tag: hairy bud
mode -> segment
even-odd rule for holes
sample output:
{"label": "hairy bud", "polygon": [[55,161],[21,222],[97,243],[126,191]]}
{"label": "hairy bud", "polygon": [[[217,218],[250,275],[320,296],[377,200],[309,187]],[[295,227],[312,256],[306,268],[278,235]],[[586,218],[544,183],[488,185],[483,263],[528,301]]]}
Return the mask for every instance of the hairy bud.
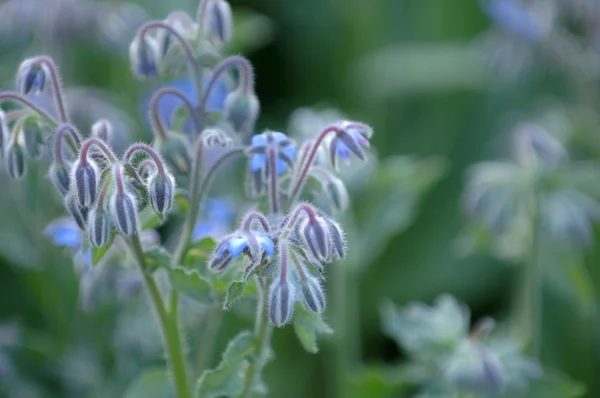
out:
{"label": "hairy bud", "polygon": [[282,282],[278,276],[270,288],[269,307],[269,316],[272,323],[277,326],[280,327],[288,323],[292,317],[294,309],[294,300],[295,296],[294,287],[286,280]]}
{"label": "hairy bud", "polygon": [[340,259],[345,258],[346,254],[346,246],[343,232],[340,226],[335,222],[328,218],[324,218],[326,223],[328,227],[329,237],[334,250],[334,254]]}
{"label": "hairy bud", "polygon": [[306,278],[300,281],[300,297],[302,302],[306,309],[316,313],[320,313],[324,311],[326,304],[325,298],[322,286],[317,279],[311,276],[307,276]]}
{"label": "hairy bud", "polygon": [[325,192],[327,196],[331,201],[337,210],[341,211],[345,211],[348,207],[349,203],[349,198],[348,193],[344,184],[341,180],[337,178],[333,178],[330,182],[326,184],[325,188]]}
{"label": "hairy bud", "polygon": [[302,239],[309,250],[316,259],[320,261],[328,261],[330,256],[330,240],[328,227],[326,222],[320,217],[315,217],[311,220],[308,216],[301,225],[300,228]]}
{"label": "hairy bud", "polygon": [[5,152],[5,163],[8,174],[11,179],[18,180],[25,174],[26,170],[26,165],[24,153],[23,148],[17,143],[12,142],[7,145]]}
{"label": "hairy bud", "polygon": [[51,164],[49,171],[49,176],[51,180],[54,185],[60,192],[63,196],[67,194],[70,189],[71,173],[71,164],[62,162],[60,163],[55,162]]}
{"label": "hairy bud", "polygon": [[148,196],[151,207],[158,213],[163,214],[171,208],[173,203],[175,187],[174,179],[171,175],[157,173],[150,177],[148,184]]}
{"label": "hairy bud", "polygon": [[190,146],[188,142],[186,142],[185,138],[175,133],[167,133],[166,137],[160,139],[157,143],[157,149],[162,155],[170,170],[174,171],[178,174],[186,174],[190,172],[191,166],[191,158],[189,150]]}
{"label": "hairy bud", "polygon": [[83,163],[78,161],[73,168],[72,180],[78,202],[81,206],[88,207],[95,201],[97,190],[97,174],[96,167],[90,162]]}
{"label": "hairy bud", "polygon": [[245,93],[242,89],[238,89],[227,95],[225,102],[225,113],[227,118],[232,124],[235,131],[244,133],[253,131],[255,123],[259,113],[260,107],[258,99],[254,93]]}
{"label": "hairy bud", "polygon": [[134,198],[130,195],[126,193],[115,192],[112,197],[110,206],[112,214],[112,218],[114,223],[121,234],[129,236],[137,232],[137,224],[138,226],[136,207]]}
{"label": "hairy bud", "polygon": [[92,137],[98,138],[105,142],[109,142],[109,140],[112,135],[112,125],[109,121],[105,119],[101,119],[96,122],[92,125],[91,132]]}
{"label": "hairy bud", "polygon": [[159,58],[158,49],[158,45],[154,39],[146,37],[142,38],[138,36],[135,37],[130,46],[130,60],[132,69],[135,75],[141,78],[151,78],[157,76]]}
{"label": "hairy bud", "polygon": [[216,38],[221,43],[225,44],[230,42],[233,34],[232,11],[228,2],[224,0],[207,0],[209,1],[206,25],[208,32],[205,32],[212,38]]}
{"label": "hairy bud", "polygon": [[74,194],[71,192],[65,196],[65,206],[70,215],[72,216],[78,226],[81,230],[85,230],[87,221],[88,213],[87,207],[80,206]]}
{"label": "hairy bud", "polygon": [[38,160],[43,155],[42,151],[44,143],[43,140],[43,127],[40,123],[36,118],[30,117],[23,123],[23,127],[24,141],[25,152],[28,157],[33,160]]}
{"label": "hairy bud", "polygon": [[108,215],[101,206],[97,206],[89,213],[88,224],[88,234],[91,245],[95,247],[102,247],[108,243],[111,224]]}
{"label": "hairy bud", "polygon": [[17,76],[17,86],[20,92],[25,95],[32,92],[37,93],[41,92],[45,86],[49,72],[46,66],[31,59],[27,59],[21,63]]}

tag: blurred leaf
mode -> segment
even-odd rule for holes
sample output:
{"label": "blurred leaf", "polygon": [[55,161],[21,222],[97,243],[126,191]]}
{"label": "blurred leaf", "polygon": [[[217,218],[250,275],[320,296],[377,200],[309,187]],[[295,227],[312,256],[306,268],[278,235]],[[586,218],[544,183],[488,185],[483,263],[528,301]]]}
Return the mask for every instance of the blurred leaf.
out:
{"label": "blurred leaf", "polygon": [[235,28],[232,42],[228,46],[226,52],[230,54],[236,54],[241,52],[246,53],[262,47],[269,43],[273,38],[273,25],[269,18],[250,9],[246,8],[236,7],[234,10],[234,24]]}
{"label": "blurred leaf", "polygon": [[244,387],[244,374],[248,364],[246,357],[252,353],[254,338],[251,332],[247,331],[243,331],[230,341],[222,357],[222,360],[218,367],[212,370],[205,371],[196,384],[194,398],[213,398],[225,396],[231,397],[236,396],[242,392]]}
{"label": "blurred leaf", "polygon": [[135,379],[128,386],[123,396],[125,398],[163,398],[176,397],[172,390],[171,381],[168,372],[164,369],[149,369],[144,371]]}
{"label": "blurred leaf", "polygon": [[373,398],[389,398],[396,397],[404,391],[425,379],[427,375],[421,367],[412,366],[392,366],[388,367],[380,366],[371,366],[365,367],[355,374],[350,379],[351,387],[351,398],[362,398],[366,397]]}
{"label": "blurred leaf", "polygon": [[208,281],[207,281],[200,276],[197,271],[187,269],[180,267],[176,267],[169,270],[169,274],[172,287],[181,293],[202,303],[209,304],[212,302],[211,293],[211,287]]}
{"label": "blurred leaf", "polygon": [[169,253],[162,247],[153,247],[145,253],[146,272],[151,273],[155,271],[161,267],[169,267],[171,263],[171,257]]}
{"label": "blurred leaf", "polygon": [[176,193],[174,202],[180,212],[185,213],[187,213],[189,209],[189,200],[186,194],[182,192],[178,189],[180,191]]}
{"label": "blurred leaf", "polygon": [[442,92],[460,90],[480,90],[486,87],[488,76],[486,72],[485,60],[477,50],[467,43],[444,43],[428,44],[421,43],[417,44],[408,44],[379,49],[365,56],[357,62],[351,75],[351,81],[355,84],[359,84],[358,90],[369,98],[374,99],[384,99],[395,96],[419,93]]}
{"label": "blurred leaf", "polygon": [[142,230],[153,229],[159,227],[165,220],[163,216],[156,212],[148,205],[139,215],[141,227]]}
{"label": "blurred leaf", "polygon": [[215,247],[216,243],[215,239],[211,237],[206,237],[193,243],[193,244],[188,251],[188,253],[184,262],[186,266],[192,267],[197,269],[205,265],[205,264]]}
{"label": "blurred leaf", "polygon": [[111,247],[114,240],[115,234],[111,233],[110,235],[109,233],[109,239],[107,244],[101,247],[93,247],[91,248],[92,252],[92,260],[91,258],[92,265],[97,265]]}
{"label": "blurred leaf", "polygon": [[223,309],[226,310],[230,309],[231,305],[238,299],[242,296],[247,283],[242,281],[233,281],[228,286],[226,295],[225,300],[223,304]]}
{"label": "blurred leaf", "polygon": [[582,383],[576,382],[560,372],[545,369],[543,377],[532,384],[529,390],[521,396],[524,398],[577,398],[582,396],[586,393],[586,388]]}
{"label": "blurred leaf", "polygon": [[318,353],[317,335],[322,334],[327,334],[325,335],[333,334],[334,331],[325,323],[320,314],[316,314],[308,311],[301,305],[297,305],[293,320],[293,325],[295,333],[305,350],[311,353]]}
{"label": "blurred leaf", "polygon": [[546,268],[548,276],[549,285],[576,304],[579,309],[586,313],[591,314],[595,307],[595,288],[590,274],[585,264],[580,256],[575,254],[565,254],[561,255],[554,252],[550,249],[545,253],[548,257],[544,263],[551,265]]}

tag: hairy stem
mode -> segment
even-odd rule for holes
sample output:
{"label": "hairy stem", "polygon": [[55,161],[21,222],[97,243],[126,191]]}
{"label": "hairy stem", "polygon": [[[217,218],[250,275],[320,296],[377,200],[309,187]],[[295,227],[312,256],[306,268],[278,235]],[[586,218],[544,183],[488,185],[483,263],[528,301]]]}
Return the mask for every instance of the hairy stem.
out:
{"label": "hairy stem", "polygon": [[54,128],[58,126],[58,122],[47,112],[35,104],[23,95],[17,93],[11,92],[0,92],[0,102],[3,102],[5,100],[12,100],[18,102],[27,107],[38,114],[42,117]]}
{"label": "hairy stem", "polygon": [[61,81],[56,65],[51,57],[45,56],[38,56],[33,62],[45,65],[48,69],[50,74],[50,78],[52,83],[52,89],[54,97],[55,103],[59,116],[60,122],[64,124],[69,122],[67,113],[65,108],[63,95]]}
{"label": "hairy stem", "polygon": [[147,290],[151,299],[151,302],[156,314],[161,329],[166,356],[171,371],[176,392],[178,398],[189,398],[191,397],[187,379],[186,366],[177,326],[172,324],[168,312],[166,311],[162,297],[157,285],[152,275],[146,273],[146,269],[144,254],[139,238],[139,234],[134,234],[130,239],[131,247]]}
{"label": "hairy stem", "polygon": [[197,114],[197,111],[193,105],[183,92],[173,87],[164,87],[155,92],[150,101],[150,118],[155,131],[156,135],[162,138],[166,136],[167,129],[160,115],[158,104],[159,100],[164,96],[169,95],[175,96],[181,100],[186,108],[199,134],[202,129],[202,124]]}
{"label": "hairy stem", "polygon": [[206,105],[211,91],[221,75],[231,67],[236,66],[238,67],[240,79],[239,84],[239,88],[246,94],[250,93],[250,90],[253,90],[254,76],[252,66],[246,58],[239,56],[230,56],[222,61],[214,68],[213,73],[200,102],[200,110],[204,113],[206,110]]}

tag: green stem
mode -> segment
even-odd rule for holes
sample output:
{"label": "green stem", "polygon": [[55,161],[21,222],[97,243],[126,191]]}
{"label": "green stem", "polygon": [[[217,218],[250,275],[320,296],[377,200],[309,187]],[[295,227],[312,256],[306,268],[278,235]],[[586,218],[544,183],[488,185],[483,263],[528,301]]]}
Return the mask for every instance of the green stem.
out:
{"label": "green stem", "polygon": [[257,277],[257,313],[255,327],[255,342],[254,359],[248,366],[245,377],[245,384],[244,389],[238,398],[247,398],[251,396],[252,389],[257,375],[261,372],[267,358],[272,331],[272,326],[268,318],[268,314],[266,310],[267,304],[268,287],[264,278]]}
{"label": "green stem", "polygon": [[138,234],[134,234],[130,239],[132,251],[136,258],[139,269],[142,275],[145,286],[150,296],[152,305],[157,315],[162,334],[167,360],[173,377],[173,381],[178,398],[190,398],[190,391],[188,385],[186,370],[186,365],[179,336],[179,331],[177,325],[170,322],[174,319],[170,318],[157,285],[152,275],[146,273],[145,269],[146,267],[144,255]]}

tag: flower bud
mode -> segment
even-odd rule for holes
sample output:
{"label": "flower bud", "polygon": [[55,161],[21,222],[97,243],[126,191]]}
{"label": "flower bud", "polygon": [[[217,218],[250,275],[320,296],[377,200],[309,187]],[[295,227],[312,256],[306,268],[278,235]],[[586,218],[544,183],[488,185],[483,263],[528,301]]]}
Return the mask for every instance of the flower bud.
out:
{"label": "flower bud", "polygon": [[8,139],[9,133],[8,126],[6,120],[6,115],[0,108],[0,152],[3,148],[4,142]]}
{"label": "flower bud", "polygon": [[26,172],[26,166],[24,152],[22,147],[17,143],[9,143],[6,148],[5,153],[6,158],[5,159],[6,168],[9,176],[13,179],[16,180],[20,179]]}
{"label": "flower bud", "polygon": [[25,152],[28,157],[33,160],[38,160],[42,155],[42,149],[44,144],[43,139],[43,130],[42,126],[39,121],[34,118],[30,117],[24,121],[23,126],[24,142]]}
{"label": "flower bud", "polygon": [[227,95],[225,102],[225,113],[227,118],[232,124],[235,131],[244,133],[253,131],[255,123],[259,113],[260,105],[257,97],[253,92],[246,94],[240,88]]}
{"label": "flower bud", "polygon": [[130,46],[130,61],[134,74],[140,78],[151,78],[156,76],[157,74],[159,58],[158,51],[158,46],[155,40],[147,37],[140,38],[139,35],[135,37]]}
{"label": "flower bud", "polygon": [[53,162],[50,167],[49,171],[49,175],[51,180],[54,185],[60,192],[63,196],[67,194],[70,189],[71,171],[71,164],[62,162],[61,163]]}
{"label": "flower bud", "polygon": [[102,247],[108,243],[110,230],[110,220],[107,214],[101,206],[97,206],[89,213],[88,224],[88,234],[91,245],[95,247]]}
{"label": "flower bud", "polygon": [[74,183],[75,191],[78,202],[81,206],[88,207],[94,203],[97,191],[97,174],[96,167],[90,162],[83,163],[78,161],[73,168],[73,172],[72,179]]}
{"label": "flower bud", "polygon": [[31,92],[39,93],[44,89],[49,72],[46,66],[42,63],[35,62],[31,59],[27,59],[21,63],[17,76],[17,86],[20,92],[25,95]]}
{"label": "flower bud", "polygon": [[444,378],[450,383],[458,388],[479,391],[493,391],[501,389],[505,383],[505,371],[497,355],[478,343],[477,341],[465,340],[458,347],[453,355],[448,362],[443,372]]}
{"label": "flower bud", "polygon": [[327,225],[321,217],[315,217],[311,219],[307,217],[301,226],[301,232],[304,242],[314,257],[320,261],[328,261],[330,256],[330,239]]}
{"label": "flower bud", "polygon": [[69,192],[65,197],[65,206],[70,215],[71,215],[81,230],[85,230],[88,215],[88,211],[87,207],[80,206],[73,192]]}
{"label": "flower bud", "polygon": [[157,149],[162,155],[170,170],[174,170],[178,174],[186,174],[190,172],[191,166],[191,158],[189,150],[190,146],[188,142],[186,142],[185,138],[178,134],[174,133],[169,133],[164,137],[157,141]]}
{"label": "flower bud", "polygon": [[328,218],[325,218],[325,221],[328,227],[329,236],[334,250],[335,248],[335,253],[339,259],[345,258],[346,254],[346,246],[343,232],[340,226],[335,222]]}
{"label": "flower bud", "polygon": [[112,218],[114,223],[121,234],[128,236],[136,233],[138,224],[136,206],[134,198],[130,195],[126,193],[115,192],[111,200],[111,204]]}
{"label": "flower bud", "polygon": [[224,251],[216,250],[214,254],[209,261],[209,268],[216,273],[220,273],[224,271],[230,263],[233,258],[229,251]]}
{"label": "flower bud", "polygon": [[207,0],[211,2],[208,6],[207,15],[208,23],[206,24],[208,32],[206,33],[212,38],[216,38],[221,43],[225,44],[230,42],[233,34],[232,11],[228,2],[224,0]]}
{"label": "flower bud", "polygon": [[148,184],[148,196],[151,207],[158,213],[163,214],[171,208],[174,200],[174,179],[171,175],[157,173],[150,177]]}
{"label": "flower bud", "polygon": [[294,309],[293,305],[294,303],[294,287],[287,281],[281,281],[279,277],[277,277],[275,282],[271,286],[270,290],[269,309],[269,316],[272,323],[279,327],[288,323],[292,317]]}
{"label": "flower bud", "polygon": [[349,202],[349,198],[348,193],[344,184],[339,178],[335,177],[325,185],[325,192],[327,196],[331,201],[337,210],[344,211],[348,208]]}
{"label": "flower bud", "polygon": [[311,276],[309,276],[300,282],[300,297],[302,302],[306,309],[316,313],[320,313],[324,311],[326,304],[324,293],[321,285],[317,279]]}
{"label": "flower bud", "polygon": [[105,142],[109,142],[109,140],[112,135],[112,125],[109,121],[105,119],[101,119],[94,123],[91,129],[91,133],[92,137],[98,138]]}
{"label": "flower bud", "polygon": [[[168,15],[164,22],[168,24],[180,34],[184,37],[190,36],[196,31],[194,22],[190,16],[185,12],[177,10]],[[164,57],[168,52],[174,40],[170,31],[166,29],[159,29],[156,34],[156,38],[158,46],[158,52],[160,57]]]}

